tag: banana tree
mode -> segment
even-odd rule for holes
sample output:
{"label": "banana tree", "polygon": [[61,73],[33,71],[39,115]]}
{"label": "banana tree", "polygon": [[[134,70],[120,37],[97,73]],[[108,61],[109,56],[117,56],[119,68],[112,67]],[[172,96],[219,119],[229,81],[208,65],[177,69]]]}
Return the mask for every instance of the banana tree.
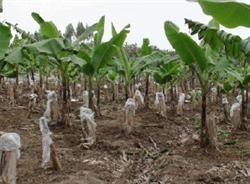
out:
{"label": "banana tree", "polygon": [[173,103],[174,99],[174,90],[173,92],[174,87],[173,87],[176,83],[183,67],[182,66],[179,60],[179,57],[174,57],[170,59],[166,58],[165,61],[160,64],[156,69],[152,69],[154,70],[154,76],[153,74],[154,80],[154,81],[160,85],[162,89],[162,90],[165,94],[165,89],[167,84],[169,84],[170,88],[171,99]]}
{"label": "banana tree", "polygon": [[[141,49],[139,58],[137,57],[128,57],[128,56],[125,50],[122,45],[120,47],[116,47],[116,51],[117,57],[115,61],[116,69],[117,72],[122,75],[125,82],[125,97],[126,99],[132,96],[132,94],[131,87],[133,78],[140,73],[145,69],[145,62],[144,64],[142,59],[141,61],[141,57],[149,55],[152,53],[152,49],[151,47],[148,39],[144,39],[143,42],[142,48]],[[117,33],[115,28],[112,24],[112,32],[113,36],[117,35]]]}
{"label": "banana tree", "polygon": [[119,88],[119,86],[114,87],[116,86],[114,85],[118,85],[119,75],[116,71],[112,70],[112,68],[108,68],[108,73],[106,75],[107,80],[111,83],[112,89],[112,101],[119,100],[115,98],[118,98]]}
{"label": "banana tree", "polygon": [[[216,28],[215,29],[196,22],[189,20],[185,20],[191,30],[193,34],[198,34],[200,39],[201,39],[208,44],[215,50],[219,51],[220,53],[222,48],[225,54],[231,61],[234,67],[240,68],[241,71],[238,71],[239,73],[235,75],[238,80],[239,85],[238,85],[241,90],[242,96],[243,97],[242,104],[242,113],[241,117],[242,119],[240,128],[243,130],[246,130],[246,105],[248,102],[248,95],[244,95],[244,89],[248,92],[248,79],[249,75],[248,70],[248,64],[250,60],[250,38],[243,40],[238,36],[226,33],[225,31],[221,31]],[[250,27],[249,19],[250,13],[250,7],[248,4],[231,1],[227,1],[219,2],[208,0],[198,0],[198,2],[202,8],[203,12],[208,15],[212,16],[215,21],[224,26],[230,28],[234,28],[240,26]],[[234,70],[236,74],[238,70]],[[229,73],[232,74],[232,71]]]}
{"label": "banana tree", "polygon": [[45,21],[40,15],[36,13],[32,13],[33,19],[38,23],[40,27],[39,33],[43,39],[41,41],[31,44],[25,46],[24,48],[29,48],[27,49],[33,50],[39,54],[37,55],[45,55],[48,59],[49,63],[54,66],[57,70],[59,74],[62,85],[62,100],[63,104],[62,113],[62,120],[58,122],[64,125],[69,125],[69,119],[68,115],[69,111],[69,102],[70,96],[69,89],[70,75],[72,68],[80,63],[81,65],[85,63],[85,61],[78,57],[76,55],[78,51],[79,43],[85,39],[88,36],[89,32],[92,32],[96,30],[96,23],[92,26],[82,34],[80,38],[71,43],[65,38],[63,38],[60,32],[52,21]]}
{"label": "banana tree", "polygon": [[96,77],[100,75],[100,73],[101,69],[107,67],[107,64],[112,61],[112,57],[115,51],[116,46],[117,47],[121,47],[123,44],[125,40],[128,33],[129,33],[128,28],[130,26],[127,26],[121,31],[117,34],[113,36],[110,40],[106,42],[102,42],[102,40],[104,32],[104,27],[105,19],[103,16],[99,21],[96,27],[97,27],[97,33],[95,33],[94,38],[94,43],[92,48],[88,46],[85,44],[81,47],[77,55],[77,56],[85,61],[85,62],[81,68],[81,70],[88,78],[89,103],[90,107],[92,108],[94,107],[92,97],[93,99],[92,89],[93,91],[93,81],[94,77]]}
{"label": "banana tree", "polygon": [[[119,60],[115,60],[119,62],[116,62],[120,71],[122,72],[125,82],[125,95],[126,99],[130,97],[131,97],[131,82],[132,78],[130,74],[131,74],[130,69],[131,68],[129,59],[123,47],[123,45],[116,47],[116,52],[118,56]],[[112,35],[115,36],[117,35],[117,32],[115,28],[112,23]]]}
{"label": "banana tree", "polygon": [[191,68],[193,68],[198,78],[201,87],[202,95],[201,118],[201,130],[200,135],[201,143],[201,147],[205,147],[210,145],[212,144],[209,137],[207,123],[207,97],[209,82],[211,67],[209,60],[209,59],[206,55],[204,49],[202,48],[186,34],[179,31],[179,28],[173,23],[169,21],[165,21],[165,33],[169,42],[176,51],[176,52],[180,57],[183,62],[183,64],[187,65]]}
{"label": "banana tree", "polygon": [[[159,75],[158,79],[161,77],[159,76],[160,74],[164,79],[163,74],[164,72],[159,70],[163,65],[168,63],[169,62],[179,59],[174,56],[171,56],[168,52],[158,51],[156,50],[151,53],[151,54],[140,57],[137,62],[140,64],[144,74],[145,74],[146,79],[145,94],[145,99],[148,92],[149,84],[149,78],[152,74],[157,75],[157,74],[154,73],[157,72],[159,73],[158,77]],[[158,81],[159,84],[162,85],[162,82]],[[147,107],[148,103],[146,100],[146,105]]]}
{"label": "banana tree", "polygon": [[[144,38],[143,41],[143,43],[140,51],[140,55],[141,57],[146,56],[152,54],[152,47],[150,46],[150,42],[148,38]],[[145,93],[145,107],[148,108],[149,106],[149,87],[150,81],[149,83],[150,72],[146,72],[146,78]]]}

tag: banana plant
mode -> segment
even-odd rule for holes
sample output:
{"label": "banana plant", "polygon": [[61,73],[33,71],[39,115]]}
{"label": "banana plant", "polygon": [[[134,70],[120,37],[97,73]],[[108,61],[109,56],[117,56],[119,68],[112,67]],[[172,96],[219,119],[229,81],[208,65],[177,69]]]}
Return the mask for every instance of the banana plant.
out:
{"label": "banana plant", "polygon": [[[125,82],[125,95],[126,99],[130,97],[131,97],[131,82],[132,78],[131,73],[131,68],[132,62],[130,62],[128,57],[123,47],[123,45],[118,46],[120,47],[116,47],[116,52],[118,56],[119,60],[116,60],[117,67],[119,71],[120,71],[124,78]],[[113,24],[112,25],[112,35],[115,36],[117,35],[117,32]]]}
{"label": "banana plant", "polygon": [[[150,42],[148,38],[144,38],[143,41],[143,43],[140,51],[140,55],[141,57],[146,56],[152,54],[153,50],[151,46],[150,47]],[[146,72],[148,70],[145,70],[146,73],[146,78],[145,93],[145,107],[148,108],[149,106],[149,87],[150,81],[149,83],[150,72]]]}
{"label": "banana plant", "polygon": [[234,28],[239,26],[250,27],[250,5],[232,0],[221,1],[209,0],[193,0],[197,2],[198,2],[202,9],[205,14],[211,16],[218,22],[222,25],[229,28]]}
{"label": "banana plant", "polygon": [[129,60],[123,48],[118,48],[117,46],[118,53],[118,57],[120,58],[115,58],[113,62],[113,67],[112,65],[113,70],[117,72],[124,80],[125,84],[125,97],[126,99],[130,97],[132,97],[132,91],[131,89],[132,85],[132,81],[136,76],[140,75],[143,70],[144,66],[139,60],[135,58],[131,59],[131,57]]}
{"label": "banana plant", "polygon": [[178,57],[175,57],[171,59],[167,59],[162,63],[159,66],[155,71],[153,75],[154,79],[154,81],[160,85],[162,89],[163,92],[165,92],[165,88],[168,82],[170,85],[170,90],[172,101],[174,98],[173,91],[173,87],[177,80],[180,75],[180,73],[182,66],[180,62]]}
{"label": "banana plant", "polygon": [[[250,40],[249,38],[242,40],[239,36],[226,33],[227,32],[205,26],[203,24],[195,22],[190,20],[185,20],[191,30],[193,34],[198,34],[200,39],[204,39],[202,40],[211,46],[211,47],[219,52],[218,49],[223,50],[225,54],[233,63],[234,67],[240,68],[240,72],[237,68],[229,72],[229,74],[234,73],[239,85],[238,86],[240,89],[243,97],[242,104],[242,111],[241,117],[242,119],[240,129],[246,130],[246,105],[248,102],[248,96],[244,95],[244,90],[248,91],[248,79],[249,77],[248,64],[250,60]],[[202,9],[205,14],[212,16],[215,21],[224,26],[229,28],[233,28],[241,26],[250,27],[250,5],[233,1],[222,1],[201,0],[197,0]],[[247,97],[245,101],[245,96]]]}
{"label": "banana plant", "polygon": [[[116,66],[116,70],[119,74],[123,76],[125,84],[125,97],[126,99],[130,97],[132,97],[132,90],[131,92],[132,81],[135,76],[140,74],[146,67],[144,62],[142,61],[140,57],[128,57],[128,56],[125,50],[122,45],[120,47],[116,47],[116,50],[117,58],[115,61]],[[141,58],[143,55],[144,56],[150,55],[152,53],[152,49],[150,45],[149,39],[144,38],[143,43],[140,53]],[[112,24],[112,32],[113,36],[117,35],[117,32],[114,26]]]}
{"label": "banana plant", "polygon": [[[69,90],[70,71],[75,65],[80,63],[84,65],[84,60],[76,56],[75,52],[78,52],[74,50],[78,45],[88,34],[90,31],[96,31],[95,24],[83,33],[80,38],[78,38],[75,42],[71,43],[64,38],[62,36],[60,32],[52,21],[45,21],[40,15],[36,13],[32,13],[32,16],[36,22],[41,26],[39,32],[41,40],[36,42],[24,45],[9,54],[6,60],[13,61],[26,60],[27,56],[25,58],[25,51],[29,51],[36,56],[46,56],[50,64],[54,66],[57,70],[60,76],[62,84],[62,100],[63,104],[62,113],[62,120],[58,122],[64,125],[68,125],[68,117],[67,115],[69,111],[69,107],[68,103],[69,97]],[[37,61],[36,57],[33,58]]]}
{"label": "banana plant", "polygon": [[93,79],[98,76],[100,75],[100,73],[101,69],[107,67],[108,63],[112,62],[112,58],[116,47],[121,47],[123,44],[129,31],[129,29],[128,31],[129,26],[127,26],[117,34],[113,36],[110,40],[106,42],[102,42],[102,40],[104,32],[104,27],[105,19],[103,16],[99,21],[97,25],[97,31],[94,35],[94,43],[92,48],[86,45],[86,44],[80,48],[79,52],[78,52],[77,56],[85,61],[85,63],[81,68],[81,70],[88,78],[89,103],[90,107],[92,108],[94,107],[92,97],[93,99],[92,89],[93,91]]}
{"label": "banana plant", "polygon": [[[149,83],[149,78],[153,73],[154,75],[155,81],[163,87],[166,83],[163,78],[164,73],[165,73],[161,68],[169,62],[169,63],[178,59],[178,57],[172,56],[167,52],[160,51],[156,50],[153,50],[151,54],[140,57],[137,62],[140,64],[146,79],[145,92],[145,99],[146,97],[148,92],[149,84],[146,83]],[[148,104],[147,100],[145,100],[146,106],[146,108]],[[162,82],[160,81],[162,78]]]}
{"label": "banana plant", "polygon": [[210,75],[211,67],[209,60],[205,53],[204,49],[199,46],[194,40],[186,34],[179,31],[179,28],[173,23],[169,21],[165,21],[165,33],[169,42],[176,51],[176,52],[180,57],[183,62],[184,65],[188,65],[191,68],[193,68],[198,78],[201,87],[202,95],[201,118],[201,130],[200,135],[201,143],[201,147],[205,147],[210,145],[212,144],[209,138],[207,126],[207,103],[206,105],[209,83],[209,79]]}
{"label": "banana plant", "polygon": [[112,89],[112,101],[115,101],[116,99],[116,93],[118,93],[119,87],[120,86],[117,86],[118,91],[117,89],[116,91],[115,84],[118,85],[119,79],[119,74],[115,71],[111,69],[113,68],[108,68],[108,73],[106,75],[107,80],[111,83]]}

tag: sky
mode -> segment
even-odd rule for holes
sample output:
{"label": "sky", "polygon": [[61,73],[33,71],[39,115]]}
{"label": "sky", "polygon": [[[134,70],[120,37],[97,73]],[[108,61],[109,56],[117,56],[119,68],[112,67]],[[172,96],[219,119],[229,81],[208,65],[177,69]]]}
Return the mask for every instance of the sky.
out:
{"label": "sky", "polygon": [[[184,18],[187,18],[204,23],[208,23],[212,18],[203,14],[201,8],[197,3],[189,2],[185,0],[3,0],[3,12],[0,16],[0,21],[8,21],[14,24],[17,23],[20,28],[28,31],[33,32],[40,28],[31,16],[31,12],[37,12],[46,20],[52,20],[60,30],[64,31],[67,24],[72,23],[75,27],[79,21],[90,25],[97,22],[101,16],[105,15],[106,19],[105,32],[104,40],[108,40],[111,36],[111,22],[113,22],[117,30],[122,29],[125,25],[129,24],[131,25],[130,32],[126,40],[129,43],[136,43],[140,46],[142,43],[143,38],[149,38],[152,45],[155,45],[162,49],[172,49],[165,36],[163,25],[166,20],[170,20],[177,24],[183,32],[190,32],[184,22]],[[225,31],[240,35],[243,38],[250,36],[250,29],[244,28],[239,28],[227,30]],[[250,0],[242,0],[239,2],[244,2],[250,4]]]}

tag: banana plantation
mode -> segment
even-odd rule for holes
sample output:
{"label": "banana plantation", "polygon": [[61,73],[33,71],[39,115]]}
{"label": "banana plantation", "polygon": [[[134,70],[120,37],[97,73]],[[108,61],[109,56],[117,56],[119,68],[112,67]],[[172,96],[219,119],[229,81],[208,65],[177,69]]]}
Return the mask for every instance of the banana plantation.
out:
{"label": "banana plantation", "polygon": [[[153,28],[164,30],[165,35],[162,39],[171,44],[172,50],[164,50],[152,45],[149,38],[141,38],[143,45],[128,44],[126,40],[132,30],[129,24],[120,29],[114,24],[108,25],[111,30],[110,38],[104,41],[105,31],[105,15],[91,25],[81,22],[74,26],[70,24],[61,31],[53,21],[45,19],[42,14],[34,12],[30,15],[39,29],[33,33],[25,30],[15,22],[0,20],[0,183],[7,184],[159,184],[210,184],[214,183],[237,184],[250,184],[250,85],[250,38],[244,38],[240,35],[232,34],[227,30],[241,27],[250,28],[250,5],[234,1],[196,0],[194,4],[200,8],[204,15],[211,18],[211,22],[201,22],[183,17],[183,23],[189,32],[182,32],[176,23],[166,18],[161,27]],[[2,0],[0,0],[0,14],[5,11]]]}

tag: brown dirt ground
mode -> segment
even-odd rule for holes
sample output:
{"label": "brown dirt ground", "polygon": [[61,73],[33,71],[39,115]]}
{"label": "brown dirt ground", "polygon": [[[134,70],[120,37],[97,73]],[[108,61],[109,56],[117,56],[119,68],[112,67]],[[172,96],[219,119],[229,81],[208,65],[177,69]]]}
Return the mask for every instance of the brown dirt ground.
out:
{"label": "brown dirt ground", "polygon": [[[41,134],[38,125],[38,120],[44,111],[41,108],[38,113],[33,113],[30,119],[27,118],[27,105],[10,107],[5,99],[0,105],[0,131],[20,133],[22,143],[21,156],[17,168],[17,184],[99,184],[103,183],[108,184],[137,184],[142,183],[163,184],[167,183],[174,184],[206,184],[220,183],[233,184],[237,183],[246,184],[250,183],[250,147],[249,132],[230,132],[230,125],[221,123],[218,123],[218,127],[219,151],[204,150],[199,148],[199,143],[191,138],[185,145],[181,141],[184,134],[191,135],[198,132],[197,128],[199,124],[199,111],[188,110],[187,104],[184,116],[178,116],[169,109],[167,119],[160,118],[153,110],[142,110],[137,112],[135,120],[136,124],[132,134],[128,136],[124,134],[122,129],[124,120],[123,114],[122,105],[113,103],[107,103],[102,105],[102,112],[103,116],[96,119],[97,125],[97,142],[88,150],[81,148],[80,143],[81,133],[79,125],[79,120],[75,120],[70,128],[65,129],[55,126],[51,128],[63,170],[59,172],[54,171],[49,168],[45,170],[41,168]],[[73,104],[74,114],[78,116],[80,104]]]}

